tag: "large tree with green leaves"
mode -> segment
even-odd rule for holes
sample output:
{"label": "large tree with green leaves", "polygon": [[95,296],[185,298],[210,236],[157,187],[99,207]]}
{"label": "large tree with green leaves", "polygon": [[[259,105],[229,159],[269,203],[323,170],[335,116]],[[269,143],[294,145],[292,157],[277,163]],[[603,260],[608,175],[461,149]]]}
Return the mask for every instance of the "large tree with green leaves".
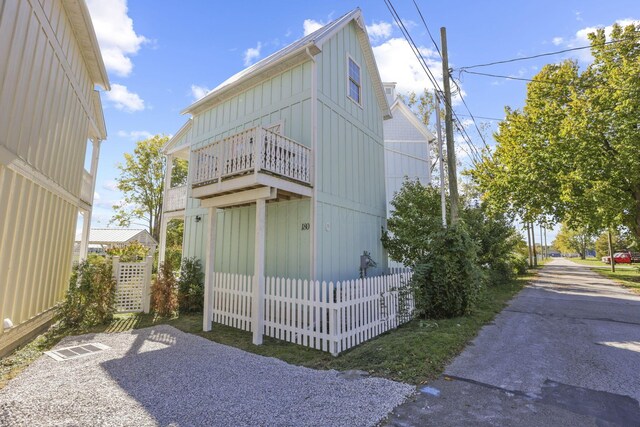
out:
{"label": "large tree with green leaves", "polygon": [[526,105],[520,110],[507,110],[507,116],[495,136],[497,147],[492,155],[487,155],[471,173],[483,192],[485,198],[494,209],[518,214],[527,222],[546,215],[573,228],[603,229],[624,223],[636,236],[640,236],[640,131],[640,26],[631,25],[623,28],[615,24],[608,40],[603,28],[590,35],[593,61],[582,73],[575,62],[569,61],[545,66],[528,86]]}
{"label": "large tree with green leaves", "polygon": [[[158,241],[162,209],[164,186],[165,159],[161,152],[161,148],[165,145],[170,137],[162,135],[156,135],[147,139],[137,142],[133,153],[124,153],[125,163],[116,165],[121,174],[116,179],[117,187],[124,195],[123,200],[117,205],[113,206],[115,213],[110,222],[122,227],[128,227],[132,225],[142,225],[147,227],[149,232]],[[178,160],[174,162],[172,178],[172,185],[186,184],[187,166],[185,161]]]}
{"label": "large tree with green leaves", "polygon": [[582,260],[586,258],[587,250],[594,248],[595,240],[595,234],[584,228],[576,229],[569,228],[566,224],[562,224],[561,228],[552,244],[556,248],[563,253],[578,253]]}

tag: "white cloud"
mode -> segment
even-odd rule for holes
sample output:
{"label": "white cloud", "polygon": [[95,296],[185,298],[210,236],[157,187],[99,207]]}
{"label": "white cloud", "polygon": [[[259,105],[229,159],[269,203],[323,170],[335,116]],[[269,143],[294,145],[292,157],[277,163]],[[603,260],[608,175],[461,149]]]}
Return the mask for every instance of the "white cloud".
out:
{"label": "white cloud", "polygon": [[102,185],[102,188],[109,191],[119,191],[119,190],[117,186],[117,182],[114,180],[107,180],[109,181],[105,181]]}
{"label": "white cloud", "polygon": [[251,65],[254,61],[256,59],[260,56],[260,53],[262,46],[261,42],[258,42],[257,46],[254,48],[248,48],[244,53],[244,65],[247,66]]}
{"label": "white cloud", "polygon": [[[613,26],[609,25],[610,26],[596,26],[586,27],[578,30],[572,38],[568,40],[566,40],[560,37],[555,37],[552,42],[557,45],[562,45],[568,48],[582,47],[591,45],[587,34],[594,33],[600,28],[604,28],[607,39],[609,40]],[[593,59],[589,49],[582,49],[574,52],[578,59],[578,60],[584,63],[590,63]],[[618,24],[623,27],[630,25],[640,25],[640,20],[629,18],[621,19],[614,21]],[[557,38],[558,39],[563,41],[560,43],[556,43]]]}
{"label": "white cloud", "polygon": [[136,54],[142,45],[149,41],[144,36],[136,34],[133,27],[133,21],[128,15],[127,0],[88,0],[87,4],[89,9],[106,68],[117,75],[125,77],[131,73],[133,66],[130,56]]}
{"label": "white cloud", "polygon": [[105,93],[106,99],[111,102],[117,109],[129,112],[141,111],[145,109],[144,101],[135,93],[129,92],[126,86],[119,84],[111,84],[111,91]]}
{"label": "white cloud", "polygon": [[100,198],[101,198],[99,193],[98,192],[94,192],[94,201],[100,200]]}
{"label": "white cloud", "polygon": [[304,36],[306,36],[319,29],[326,25],[325,23],[311,19],[305,19],[303,23]]}
{"label": "white cloud", "polygon": [[389,23],[381,21],[377,23],[374,22],[370,25],[366,26],[367,31],[371,39],[374,40],[385,39],[391,36],[393,26]]}
{"label": "white cloud", "polygon": [[562,37],[555,37],[552,39],[552,43],[557,46],[563,44],[564,40]]}
{"label": "white cloud", "polygon": [[[372,47],[382,80],[386,82],[397,82],[397,91],[402,94],[406,94],[413,91],[417,94],[422,93],[425,88],[431,90],[433,87],[406,40],[401,38],[392,38],[377,46]],[[442,68],[441,63],[437,58],[437,52],[424,47],[419,47],[420,52],[425,59],[430,69],[434,73],[439,85],[442,85]]]}
{"label": "white cloud", "polygon": [[211,90],[212,89],[207,88],[207,87],[195,85],[191,85],[191,94],[196,101],[202,98],[208,94]]}
{"label": "white cloud", "polygon": [[150,132],[143,130],[139,130],[129,131],[119,130],[117,133],[118,136],[121,137],[136,141],[143,140],[149,138],[153,136]]}

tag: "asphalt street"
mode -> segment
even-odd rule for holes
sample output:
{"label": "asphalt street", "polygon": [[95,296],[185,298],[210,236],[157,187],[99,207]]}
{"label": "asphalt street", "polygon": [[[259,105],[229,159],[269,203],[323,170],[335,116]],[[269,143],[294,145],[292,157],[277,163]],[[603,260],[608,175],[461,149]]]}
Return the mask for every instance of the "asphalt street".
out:
{"label": "asphalt street", "polygon": [[546,265],[535,280],[513,299],[509,304],[448,367],[442,377],[420,389],[415,398],[395,409],[386,424],[393,426],[640,426],[640,296],[591,271],[587,267],[559,258]]}

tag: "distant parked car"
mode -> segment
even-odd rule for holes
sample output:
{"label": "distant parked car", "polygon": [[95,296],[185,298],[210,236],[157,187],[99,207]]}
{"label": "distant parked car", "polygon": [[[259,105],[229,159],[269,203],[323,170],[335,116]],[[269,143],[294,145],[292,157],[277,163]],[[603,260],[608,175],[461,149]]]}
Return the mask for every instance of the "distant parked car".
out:
{"label": "distant parked car", "polygon": [[[616,264],[631,263],[632,263],[632,256],[630,252],[616,252],[613,256],[614,260]],[[604,256],[606,257],[602,257],[602,262],[607,263],[605,264],[610,264],[610,256]]]}

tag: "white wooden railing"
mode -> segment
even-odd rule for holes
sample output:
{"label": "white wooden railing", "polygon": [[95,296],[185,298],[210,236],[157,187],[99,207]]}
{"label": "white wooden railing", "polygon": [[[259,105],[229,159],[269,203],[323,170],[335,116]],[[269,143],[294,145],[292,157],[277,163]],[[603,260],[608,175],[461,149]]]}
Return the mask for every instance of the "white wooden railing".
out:
{"label": "white wooden railing", "polygon": [[265,171],[307,184],[311,184],[311,151],[308,147],[274,132],[261,127],[254,127],[194,150],[195,164],[193,186],[202,185],[236,175]]}
{"label": "white wooden railing", "polygon": [[182,210],[186,209],[187,193],[187,185],[182,186],[174,187],[167,190],[165,194],[163,202],[164,206],[164,211],[167,212]]}
{"label": "white wooden railing", "polygon": [[[264,307],[263,332],[267,336],[327,352],[335,355],[407,322],[413,317],[415,306],[413,294],[408,286],[412,272],[338,282],[326,282],[266,277],[265,290],[262,300]],[[255,304],[253,290],[254,283],[253,276],[215,273],[213,287],[213,322],[252,332],[252,308]]]}
{"label": "white wooden railing", "polygon": [[93,198],[92,197],[92,188],[93,180],[91,174],[85,170],[83,170],[82,181],[80,195],[80,199],[88,203],[92,203]]}

